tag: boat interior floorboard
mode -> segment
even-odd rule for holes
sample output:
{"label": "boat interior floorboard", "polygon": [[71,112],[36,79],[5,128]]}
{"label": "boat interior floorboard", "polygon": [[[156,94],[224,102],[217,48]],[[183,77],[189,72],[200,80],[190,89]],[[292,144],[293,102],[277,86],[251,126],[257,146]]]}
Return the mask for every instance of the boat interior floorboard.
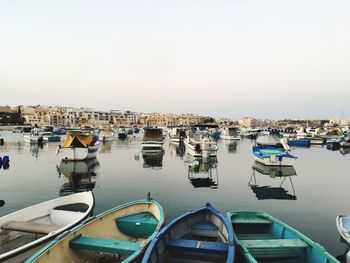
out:
{"label": "boat interior floorboard", "polygon": [[0,234],[0,254],[10,251],[16,248],[20,247],[33,241],[34,241],[42,236],[37,234],[20,232],[16,231],[3,230]]}

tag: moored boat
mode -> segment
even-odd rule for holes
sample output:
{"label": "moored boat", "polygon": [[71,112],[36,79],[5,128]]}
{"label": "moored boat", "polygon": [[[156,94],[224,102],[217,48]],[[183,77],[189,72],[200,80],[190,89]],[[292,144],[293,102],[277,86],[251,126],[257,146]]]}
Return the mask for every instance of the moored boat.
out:
{"label": "moored boat", "polygon": [[92,212],[94,204],[94,199],[91,192],[82,192],[84,193],[73,194],[68,196],[55,199],[31,206],[2,217],[0,219],[0,262],[22,262],[27,258],[34,254],[37,250],[68,229],[78,224],[89,216]]}
{"label": "moored boat", "polygon": [[169,130],[169,135],[171,142],[178,143],[180,143],[180,141],[184,141],[183,140],[186,136],[186,132],[184,127],[174,127]]}
{"label": "moored boat", "polygon": [[127,137],[127,132],[125,128],[124,127],[120,127],[118,130],[118,138],[121,139],[126,139]]}
{"label": "moored boat", "polygon": [[115,139],[115,134],[112,130],[108,129],[102,129],[99,134],[99,140],[103,142],[110,141],[111,141]]}
{"label": "moored boat", "polygon": [[344,241],[350,245],[350,216],[346,215],[338,215],[336,218],[336,225],[339,233],[341,237]]}
{"label": "moored boat", "polygon": [[139,261],[145,249],[150,241],[156,236],[164,222],[165,218],[163,210],[159,203],[151,199],[145,199],[127,203],[116,207],[100,214],[79,225],[61,237],[55,240],[34,255],[26,261],[27,263],[40,262],[63,262],[67,263],[84,262],[134,262]]}
{"label": "moored boat", "polygon": [[142,143],[142,151],[154,151],[152,150],[158,151],[162,149],[163,149],[164,139],[162,128],[154,127],[145,127],[144,129],[144,133]]}
{"label": "moored boat", "polygon": [[199,157],[206,158],[213,157],[217,156],[217,152],[218,148],[216,143],[207,131],[203,130],[205,131],[200,131],[190,132],[184,142],[185,143],[188,154],[194,157]]}
{"label": "moored boat", "polygon": [[240,255],[245,261],[251,263],[264,262],[295,263],[293,262],[317,263],[321,262],[326,263],[338,263],[340,262],[331,255],[320,245],[288,225],[273,217],[265,213],[250,211],[233,211],[227,213],[227,217],[232,224],[235,232],[235,241],[239,249]]}
{"label": "moored boat", "polygon": [[272,166],[293,166],[297,157],[296,157],[292,155],[288,152],[278,148],[270,146],[254,146],[253,149],[253,153],[255,160],[265,165]]}
{"label": "moored boat", "polygon": [[193,263],[198,262],[234,262],[235,253],[233,240],[234,234],[231,224],[226,218],[209,204],[206,204],[204,207],[184,214],[175,219],[161,230],[157,236],[152,241],[147,249],[141,263],[170,262],[189,262]]}
{"label": "moored boat", "polygon": [[221,139],[226,140],[240,140],[240,137],[238,133],[239,131],[237,127],[224,127],[222,131],[220,137]]}
{"label": "moored boat", "polygon": [[35,128],[31,130],[30,133],[24,133],[23,136],[25,142],[27,143],[36,144],[40,144],[44,142],[44,139],[42,133],[38,130],[40,129]]}
{"label": "moored boat", "polygon": [[62,160],[70,161],[74,161],[85,160],[90,159],[96,157],[97,153],[100,143],[97,137],[92,135],[91,133],[75,132],[70,132],[67,136],[64,142],[59,147],[57,150],[57,154],[60,153]]}

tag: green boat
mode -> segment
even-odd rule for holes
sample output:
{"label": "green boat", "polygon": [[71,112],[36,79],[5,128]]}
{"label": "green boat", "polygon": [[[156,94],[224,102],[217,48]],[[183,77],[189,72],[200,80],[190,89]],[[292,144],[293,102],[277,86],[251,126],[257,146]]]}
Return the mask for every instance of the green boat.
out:
{"label": "green boat", "polygon": [[249,211],[233,211],[227,213],[227,217],[232,223],[235,234],[235,243],[237,244],[240,256],[244,261],[251,263],[269,263],[271,262],[278,263],[336,263],[340,262],[327,252],[320,244],[316,243],[288,225],[265,213]]}
{"label": "green boat", "polygon": [[41,263],[46,262],[59,263],[63,262],[67,263],[88,262],[139,262],[148,244],[157,234],[165,222],[165,218],[163,210],[159,203],[150,199],[145,199],[127,203],[116,207],[86,221],[56,239],[27,260],[26,263]]}

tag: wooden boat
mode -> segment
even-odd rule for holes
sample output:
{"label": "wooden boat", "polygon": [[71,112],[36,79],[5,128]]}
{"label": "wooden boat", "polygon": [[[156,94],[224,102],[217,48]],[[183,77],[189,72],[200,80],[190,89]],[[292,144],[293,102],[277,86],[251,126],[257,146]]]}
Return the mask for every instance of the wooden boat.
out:
{"label": "wooden boat", "polygon": [[88,217],[92,213],[94,204],[93,194],[90,192],[84,192],[55,199],[25,208],[0,218],[0,262],[22,262],[50,241],[68,229],[78,224]]}
{"label": "wooden boat", "polygon": [[33,262],[60,262],[70,263],[81,262],[135,262],[141,257],[150,240],[156,236],[164,222],[165,218],[163,210],[159,203],[150,199],[145,199],[124,204],[107,211],[81,224],[64,235],[60,238],[58,238],[27,260],[26,263]]}
{"label": "wooden boat", "polygon": [[226,127],[222,130],[220,138],[224,140],[240,140],[239,134],[238,133],[239,131],[238,127]]}
{"label": "wooden boat", "polygon": [[164,227],[152,241],[147,249],[141,263],[170,262],[182,262],[186,263],[205,262],[234,262],[234,247],[233,238],[234,234],[230,223],[222,214],[213,208],[209,203],[205,206],[197,210],[186,213],[175,219],[171,223]]}
{"label": "wooden boat", "polygon": [[340,215],[338,217],[337,215],[336,222],[337,228],[342,239],[350,245],[350,216]]}
{"label": "wooden boat", "polygon": [[296,157],[292,155],[288,152],[278,148],[270,146],[254,146],[253,149],[253,153],[256,161],[268,166],[293,166],[295,162]]}
{"label": "wooden boat", "polygon": [[308,263],[335,263],[340,262],[331,255],[320,245],[314,242],[296,230],[275,218],[265,213],[249,211],[235,211],[227,213],[227,217],[232,223],[235,234],[235,241],[240,252],[240,256],[247,262],[251,263],[264,262],[295,263],[299,262]]}
{"label": "wooden boat", "polygon": [[90,132],[86,133],[79,131],[75,132],[72,132],[68,134],[64,142],[59,147],[57,150],[57,154],[60,153],[62,160],[71,161],[78,161],[90,159],[96,157],[97,153],[100,143],[97,136],[93,136]]}

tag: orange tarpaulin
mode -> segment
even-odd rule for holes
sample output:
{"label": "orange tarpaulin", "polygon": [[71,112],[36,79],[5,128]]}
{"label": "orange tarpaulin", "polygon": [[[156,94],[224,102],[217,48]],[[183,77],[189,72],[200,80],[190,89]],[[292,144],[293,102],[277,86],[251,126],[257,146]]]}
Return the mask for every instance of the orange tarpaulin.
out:
{"label": "orange tarpaulin", "polygon": [[90,145],[93,140],[93,136],[91,135],[73,134],[69,134],[65,140],[62,145],[62,147],[80,146],[87,147]]}

